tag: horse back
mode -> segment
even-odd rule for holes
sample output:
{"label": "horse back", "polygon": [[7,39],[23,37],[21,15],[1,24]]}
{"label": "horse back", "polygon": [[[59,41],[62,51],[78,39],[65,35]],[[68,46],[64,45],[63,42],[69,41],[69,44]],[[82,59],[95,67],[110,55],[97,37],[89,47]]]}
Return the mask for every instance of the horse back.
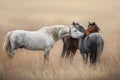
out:
{"label": "horse back", "polygon": [[[88,51],[92,48],[101,47],[102,49],[104,45],[104,41],[101,34],[99,33],[92,33],[90,34],[83,39],[81,37],[79,40],[79,46],[78,44],[79,49],[83,52],[90,52]],[[100,45],[100,46],[99,47],[99,45]]]}
{"label": "horse back", "polygon": [[90,49],[91,48],[95,48],[93,47],[97,48],[95,47],[101,47],[102,49],[104,45],[104,41],[102,35],[99,33],[92,33],[86,37],[84,43],[87,43],[87,47]]}

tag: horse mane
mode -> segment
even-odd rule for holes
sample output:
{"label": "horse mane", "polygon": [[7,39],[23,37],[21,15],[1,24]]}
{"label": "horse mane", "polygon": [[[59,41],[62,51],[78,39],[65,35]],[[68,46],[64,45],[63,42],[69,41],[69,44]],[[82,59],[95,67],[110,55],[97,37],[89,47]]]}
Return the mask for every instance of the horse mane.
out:
{"label": "horse mane", "polygon": [[45,32],[46,33],[52,36],[55,41],[59,38],[58,34],[60,30],[61,30],[63,33],[65,29],[64,28],[69,26],[61,25],[53,25],[55,26],[45,27],[44,26]]}

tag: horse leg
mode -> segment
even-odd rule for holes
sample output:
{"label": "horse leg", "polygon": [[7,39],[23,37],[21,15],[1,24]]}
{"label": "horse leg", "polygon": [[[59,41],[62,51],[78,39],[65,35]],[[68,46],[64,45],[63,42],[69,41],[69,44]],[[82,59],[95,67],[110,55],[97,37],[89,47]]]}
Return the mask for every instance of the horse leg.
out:
{"label": "horse leg", "polygon": [[85,64],[89,63],[88,62],[88,53],[84,53],[86,54],[85,59]]}
{"label": "horse leg", "polygon": [[65,57],[67,59],[70,57],[71,49],[68,49]]}
{"label": "horse leg", "polygon": [[93,53],[90,52],[90,66],[92,66],[93,60]]}
{"label": "horse leg", "polygon": [[48,47],[46,50],[45,48],[44,55],[44,62],[49,61],[49,55],[50,49]]}
{"label": "horse leg", "polygon": [[86,64],[86,54],[85,53],[81,53],[82,58],[85,64]]}
{"label": "horse leg", "polygon": [[97,53],[97,60],[96,58],[98,65],[101,61],[101,59],[102,53]]}
{"label": "horse leg", "polygon": [[102,50],[97,49],[97,59],[96,59],[98,64],[101,62]]}
{"label": "horse leg", "polygon": [[95,65],[96,61],[96,54],[97,56],[95,49],[93,47],[90,51],[90,66]]}
{"label": "horse leg", "polygon": [[94,64],[96,64],[98,60],[97,61],[98,52],[97,54],[97,49],[95,47],[94,56]]}
{"label": "horse leg", "polygon": [[74,55],[75,57],[76,51],[78,49],[73,49],[71,55],[70,54],[70,59],[73,59]]}
{"label": "horse leg", "polygon": [[62,54],[61,56],[63,59],[67,50],[65,42],[63,45]]}

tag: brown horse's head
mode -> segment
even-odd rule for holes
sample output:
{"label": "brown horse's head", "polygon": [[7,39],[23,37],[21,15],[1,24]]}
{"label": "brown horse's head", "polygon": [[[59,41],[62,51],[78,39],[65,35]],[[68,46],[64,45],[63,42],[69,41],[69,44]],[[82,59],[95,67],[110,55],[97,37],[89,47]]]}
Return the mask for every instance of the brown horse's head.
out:
{"label": "brown horse's head", "polygon": [[90,21],[87,29],[85,32],[85,35],[89,35],[90,33],[99,32],[100,30],[98,26],[97,26],[95,22],[90,23]]}

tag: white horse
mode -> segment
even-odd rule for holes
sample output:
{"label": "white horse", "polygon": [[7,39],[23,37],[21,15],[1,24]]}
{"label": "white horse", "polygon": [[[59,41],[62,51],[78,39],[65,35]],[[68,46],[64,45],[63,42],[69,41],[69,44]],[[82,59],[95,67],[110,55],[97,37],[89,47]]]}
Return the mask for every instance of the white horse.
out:
{"label": "white horse", "polygon": [[22,48],[28,49],[31,50],[44,50],[44,58],[45,60],[49,60],[49,52],[52,48],[53,47],[55,42],[62,38],[66,36],[70,36],[74,38],[78,38],[84,35],[83,34],[83,33],[80,32],[76,29],[75,29],[73,25],[68,26],[62,25],[53,25],[55,26],[45,27],[44,27],[36,31],[31,31],[19,30],[15,30],[7,33],[7,35],[4,43],[4,47],[3,47],[5,51],[7,51],[9,55],[13,57],[14,56],[17,49]]}

